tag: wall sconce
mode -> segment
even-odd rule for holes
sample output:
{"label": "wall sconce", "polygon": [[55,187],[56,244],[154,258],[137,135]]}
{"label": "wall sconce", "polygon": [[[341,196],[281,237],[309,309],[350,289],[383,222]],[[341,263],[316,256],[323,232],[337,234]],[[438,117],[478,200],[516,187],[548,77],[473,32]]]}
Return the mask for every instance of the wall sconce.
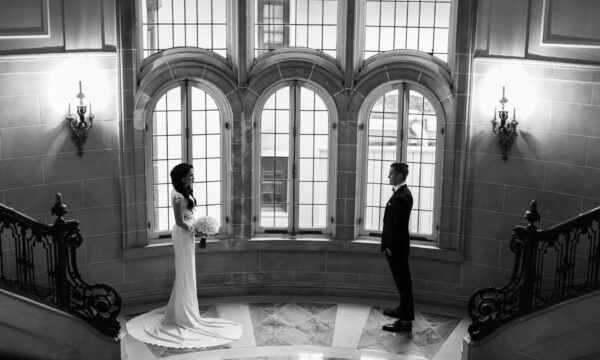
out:
{"label": "wall sconce", "polygon": [[503,107],[498,112],[498,116],[500,119],[500,126],[497,127],[496,112],[496,107],[494,110],[494,117],[491,121],[493,128],[493,132],[498,139],[498,142],[502,151],[504,161],[508,160],[507,153],[511,147],[515,138],[517,137],[517,127],[518,123],[515,118],[516,109],[513,109],[513,120],[509,123],[507,123],[508,115],[508,111],[505,110],[505,105],[508,101],[505,97],[505,88],[503,85],[502,90],[502,97],[499,101]]}
{"label": "wall sconce", "polygon": [[77,107],[77,117],[71,114],[71,106],[69,102],[69,112],[65,120],[70,128],[72,133],[72,137],[78,148],[78,156],[83,156],[83,146],[87,139],[88,131],[92,128],[95,115],[92,114],[91,101],[89,104],[89,112],[86,116],[87,106],[84,105],[83,100],[85,96],[82,90],[82,82],[79,80],[79,92],[76,97],[80,98],[79,104]]}

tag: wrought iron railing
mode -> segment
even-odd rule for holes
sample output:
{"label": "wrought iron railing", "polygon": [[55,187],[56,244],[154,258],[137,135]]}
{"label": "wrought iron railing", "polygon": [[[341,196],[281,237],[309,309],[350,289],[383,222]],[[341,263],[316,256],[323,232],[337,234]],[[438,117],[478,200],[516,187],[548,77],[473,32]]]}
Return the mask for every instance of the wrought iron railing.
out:
{"label": "wrought iron railing", "polygon": [[473,322],[468,329],[471,339],[476,340],[481,339],[508,321],[571,298],[600,288],[600,207],[545,230],[538,230],[535,224],[542,218],[537,210],[537,204],[534,200],[525,215],[529,226],[515,226],[509,248],[515,253],[514,269],[509,282],[506,286],[499,288],[490,287],[477,290],[470,298],[468,306],[469,314]]}
{"label": "wrought iron railing", "polygon": [[117,337],[121,326],[116,319],[121,307],[121,298],[112,286],[104,284],[89,284],[82,280],[78,269],[76,251],[84,241],[79,230],[79,224],[77,220],[64,221],[63,217],[67,210],[66,205],[62,203],[62,195],[57,193],[55,205],[50,212],[57,217],[53,225],[45,225],[7,206],[0,204],[0,287],[61,309],[84,319],[107,336]]}

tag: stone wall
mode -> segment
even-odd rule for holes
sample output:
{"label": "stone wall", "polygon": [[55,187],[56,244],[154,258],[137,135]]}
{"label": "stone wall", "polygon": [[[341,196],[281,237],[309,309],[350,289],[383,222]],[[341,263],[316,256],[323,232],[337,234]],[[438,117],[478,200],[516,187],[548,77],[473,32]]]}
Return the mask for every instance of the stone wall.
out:
{"label": "stone wall", "polygon": [[[84,273],[96,273],[108,270],[112,274],[122,274],[122,211],[121,160],[120,147],[121,125],[117,94],[118,82],[117,58],[115,53],[87,53],[83,54],[62,54],[38,56],[9,56],[0,59],[0,149],[0,202],[45,223],[52,223],[55,219],[49,215],[57,192],[61,192],[69,210],[66,218],[80,220],[82,234],[85,240],[78,253],[78,260]],[[70,102],[72,112],[76,112],[78,80],[82,80],[86,106],[90,100],[96,117],[84,149],[83,157],[79,157],[65,120]],[[122,275],[111,278],[112,282],[122,282]]]}

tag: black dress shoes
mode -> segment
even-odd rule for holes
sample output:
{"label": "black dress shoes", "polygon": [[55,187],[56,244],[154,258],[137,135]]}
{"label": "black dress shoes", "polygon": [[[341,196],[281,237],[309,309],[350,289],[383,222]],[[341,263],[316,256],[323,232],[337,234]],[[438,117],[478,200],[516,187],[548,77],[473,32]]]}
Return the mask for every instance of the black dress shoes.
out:
{"label": "black dress shoes", "polygon": [[384,315],[389,317],[400,318],[400,308],[396,308],[394,309],[385,309],[383,312]]}
{"label": "black dress shoes", "polygon": [[383,330],[385,331],[394,332],[411,332],[412,330],[412,323],[408,321],[406,321],[398,320],[392,324],[388,324],[383,326]]}

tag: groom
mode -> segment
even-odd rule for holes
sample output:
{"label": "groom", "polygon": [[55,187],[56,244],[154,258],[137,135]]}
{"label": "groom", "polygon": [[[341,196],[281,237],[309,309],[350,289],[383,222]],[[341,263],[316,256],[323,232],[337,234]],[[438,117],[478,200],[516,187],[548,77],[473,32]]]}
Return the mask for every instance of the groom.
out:
{"label": "groom", "polygon": [[395,162],[391,164],[388,177],[390,183],[393,187],[393,194],[385,207],[381,245],[381,251],[385,253],[389,265],[397,288],[400,294],[400,303],[397,308],[384,310],[384,315],[397,318],[396,322],[383,326],[383,330],[394,332],[411,332],[414,315],[412,288],[408,259],[410,245],[409,228],[409,219],[413,204],[412,195],[406,184],[406,180],[408,173],[408,164]]}

